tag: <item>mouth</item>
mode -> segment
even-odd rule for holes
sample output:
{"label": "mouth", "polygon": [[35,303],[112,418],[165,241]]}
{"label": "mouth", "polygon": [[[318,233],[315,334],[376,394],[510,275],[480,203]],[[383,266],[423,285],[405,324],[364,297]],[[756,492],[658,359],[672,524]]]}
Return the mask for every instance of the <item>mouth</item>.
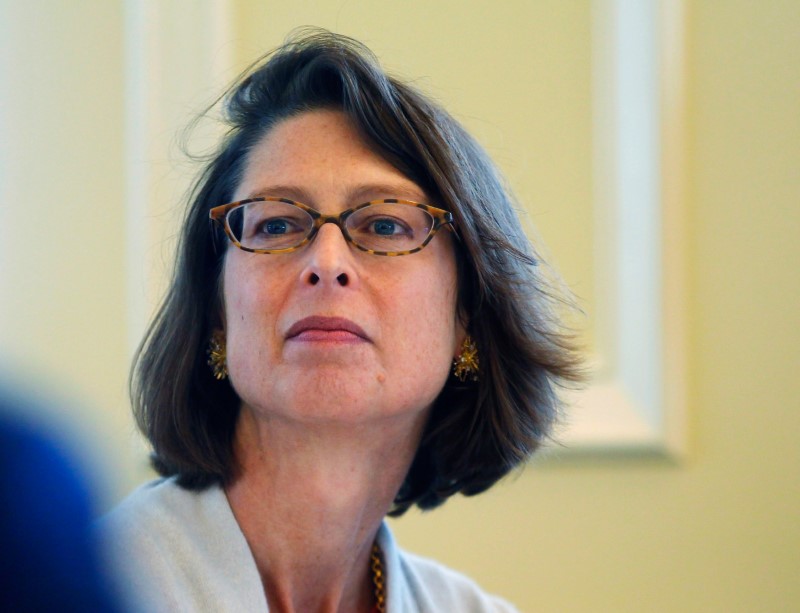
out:
{"label": "mouth", "polygon": [[312,342],[371,342],[370,338],[362,328],[350,320],[340,317],[311,316],[302,319],[294,323],[286,333],[286,340]]}

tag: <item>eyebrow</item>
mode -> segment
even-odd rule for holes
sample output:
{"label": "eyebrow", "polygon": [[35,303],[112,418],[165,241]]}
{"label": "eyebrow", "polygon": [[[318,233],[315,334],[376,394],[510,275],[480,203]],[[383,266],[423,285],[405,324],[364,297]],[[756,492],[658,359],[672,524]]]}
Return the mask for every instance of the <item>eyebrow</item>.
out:
{"label": "eyebrow", "polygon": [[359,204],[365,201],[381,198],[390,198],[394,197],[416,201],[427,201],[428,198],[423,190],[415,185],[395,184],[380,184],[367,184],[359,186],[348,193],[349,198],[354,201],[354,204]]}
{"label": "eyebrow", "polygon": [[305,204],[309,197],[308,192],[296,186],[282,185],[274,185],[257,188],[245,195],[243,199],[247,199],[263,197],[281,197],[299,201]]}
{"label": "eyebrow", "polygon": [[[367,201],[386,198],[400,198],[429,204],[428,198],[422,189],[412,185],[381,183],[371,183],[355,186],[346,193],[347,206],[356,206]],[[246,195],[245,199],[261,197],[280,197],[287,198],[311,205],[313,199],[308,191],[298,186],[277,184],[257,188]]]}

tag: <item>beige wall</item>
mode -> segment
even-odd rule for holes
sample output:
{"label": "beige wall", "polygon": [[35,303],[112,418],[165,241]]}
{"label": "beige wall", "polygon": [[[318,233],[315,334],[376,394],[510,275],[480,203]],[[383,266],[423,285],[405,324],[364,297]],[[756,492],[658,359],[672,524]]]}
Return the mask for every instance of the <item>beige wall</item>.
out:
{"label": "beige wall", "polygon": [[[651,457],[576,458],[537,464],[474,500],[458,498],[429,515],[411,514],[392,524],[402,545],[466,571],[488,589],[507,596],[524,611],[788,611],[800,608],[800,399],[800,274],[800,113],[800,4],[792,0],[687,2],[688,120],[684,170],[688,180],[685,208],[689,391],[689,455],[679,462]],[[142,452],[130,441],[124,386],[127,359],[124,230],[123,54],[124,12],[118,3],[0,1],[0,76],[2,80],[0,182],[3,225],[0,246],[0,341],[7,376],[70,400],[76,424],[91,424],[96,452],[109,458],[116,498],[141,477]],[[271,2],[238,0],[233,30],[239,65],[278,42],[293,26],[314,24],[350,34],[367,42],[392,70],[415,79],[473,129],[505,171],[566,278],[590,310],[596,291],[591,276],[590,10],[588,1],[476,3]]]}

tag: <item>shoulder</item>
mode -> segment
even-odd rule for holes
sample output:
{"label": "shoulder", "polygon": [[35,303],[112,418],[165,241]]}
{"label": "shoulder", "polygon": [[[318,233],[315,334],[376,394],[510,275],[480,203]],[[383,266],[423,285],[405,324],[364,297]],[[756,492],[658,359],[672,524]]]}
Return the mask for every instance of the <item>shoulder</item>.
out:
{"label": "shoulder", "polygon": [[433,560],[398,549],[385,523],[378,538],[387,561],[387,589],[389,601],[388,611],[417,611],[421,613],[432,613],[440,611],[457,611],[465,613],[517,613],[515,607],[503,599],[486,593],[472,579]]}
{"label": "shoulder", "polygon": [[244,536],[239,529],[223,491],[218,485],[199,491],[187,490],[177,485],[174,479],[164,479],[141,486],[98,522],[97,527],[111,566],[116,569],[123,589],[128,595],[146,594],[149,601],[142,608],[149,611],[191,611],[266,610],[257,570]]}
{"label": "shoulder", "polygon": [[462,574],[444,566],[435,561],[412,554],[403,552],[400,558],[406,575],[415,586],[416,591],[422,593],[435,606],[435,610],[455,610],[473,613],[516,613],[516,609],[508,602],[498,597],[485,593],[474,581]]}
{"label": "shoulder", "polygon": [[179,486],[173,477],[154,481],[142,485],[135,490],[107,515],[102,518],[99,523],[100,530],[119,530],[126,533],[135,532],[142,534],[165,533],[174,530],[187,531],[188,527],[184,520],[188,517],[194,517],[205,520],[219,505],[219,498],[224,495],[217,486],[200,491],[187,490]]}
{"label": "shoulder", "polygon": [[[203,547],[207,540],[202,538],[204,525],[220,523],[218,516],[225,512],[220,507],[224,500],[224,494],[218,487],[200,491],[191,491],[178,486],[174,479],[161,479],[140,486],[107,515],[97,523],[101,536],[109,536],[109,544],[126,547],[128,554],[143,557],[161,555],[173,556],[182,549]],[[179,550],[174,548],[180,543]]]}

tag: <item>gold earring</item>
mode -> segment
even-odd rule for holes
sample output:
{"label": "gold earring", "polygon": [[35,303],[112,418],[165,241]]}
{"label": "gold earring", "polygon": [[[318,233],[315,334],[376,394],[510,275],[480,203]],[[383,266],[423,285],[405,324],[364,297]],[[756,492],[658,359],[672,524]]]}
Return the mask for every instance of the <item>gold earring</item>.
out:
{"label": "gold earring", "polygon": [[215,330],[211,336],[207,350],[208,359],[207,363],[211,368],[214,377],[218,380],[222,380],[228,377],[228,373],[226,359],[226,340],[224,332],[220,330]]}
{"label": "gold earring", "polygon": [[465,382],[469,379],[474,382],[479,380],[479,360],[477,347],[471,337],[467,335],[462,343],[460,352],[453,362],[453,373],[460,381]]}

